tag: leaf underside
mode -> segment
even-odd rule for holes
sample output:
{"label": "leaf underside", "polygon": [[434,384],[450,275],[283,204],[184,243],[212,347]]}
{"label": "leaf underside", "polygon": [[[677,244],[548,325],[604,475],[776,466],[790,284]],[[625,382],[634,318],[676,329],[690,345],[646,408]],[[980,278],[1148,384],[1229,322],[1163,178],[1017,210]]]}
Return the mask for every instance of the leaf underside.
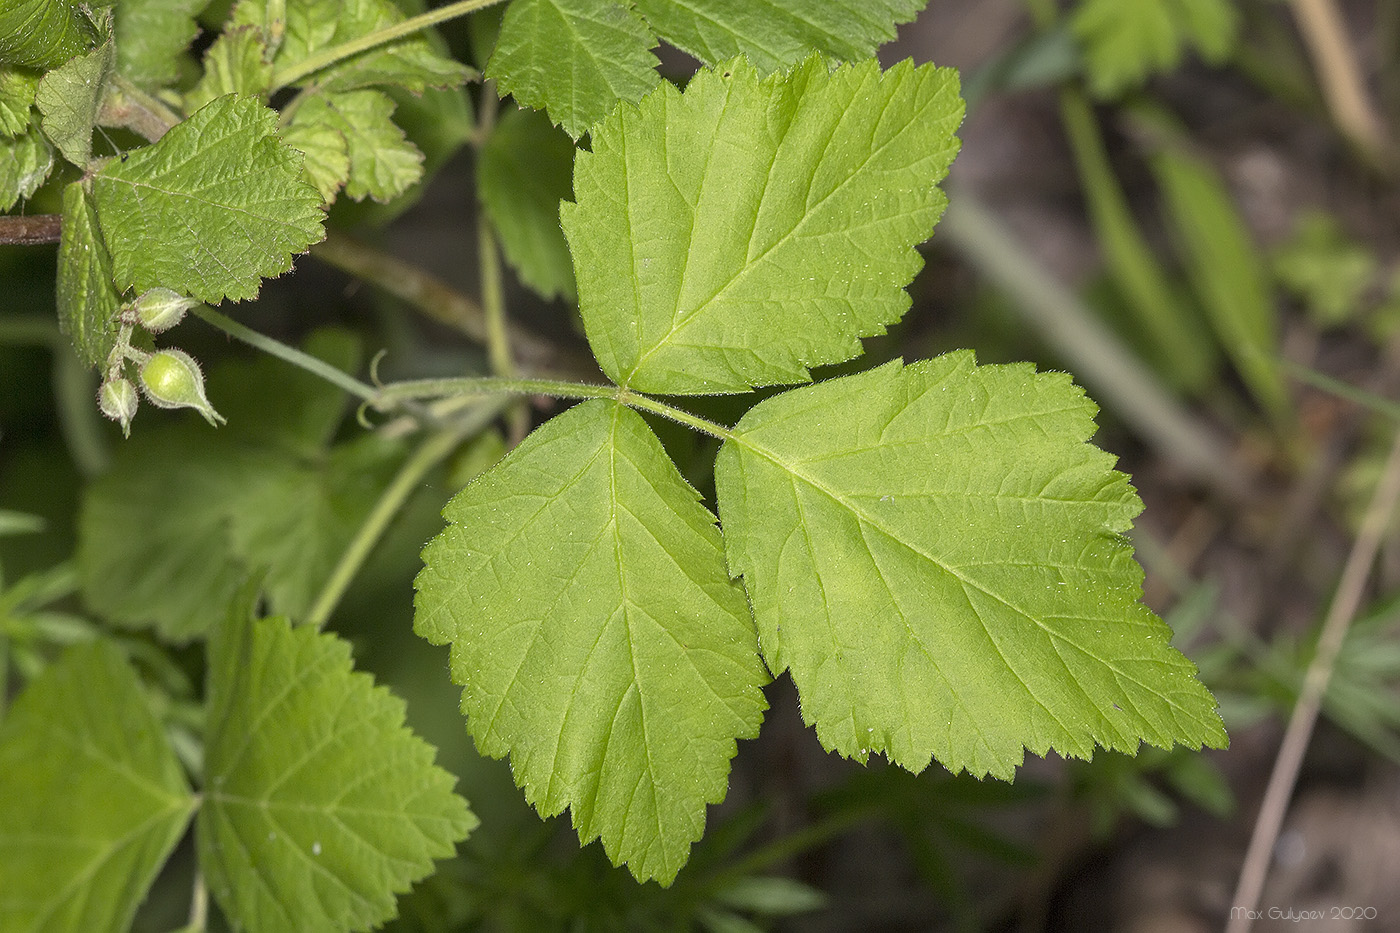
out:
{"label": "leaf underside", "polygon": [[718,529],[638,414],[613,402],[596,400],[575,407],[533,432],[507,459],[460,492],[443,512],[450,524],[427,548],[417,586],[415,632],[437,644],[450,642],[453,679],[464,686],[462,707],[478,749],[494,758],[510,753],[513,772],[531,802],[546,816],[569,807],[582,842],[599,837],[613,862],[625,861],[636,877],[670,883],[703,830],[705,805],[722,799],[737,739],[755,736],[766,704],[759,688],[767,681],[742,591],[725,573]]}
{"label": "leaf underside", "polygon": [[697,74],[683,94],[667,84],[635,108],[621,109],[595,130],[592,151],[577,155],[574,182],[576,203],[564,203],[560,216],[573,254],[581,311],[590,344],[604,372],[620,385],[646,392],[681,394],[745,391],[753,386],[807,381],[809,366],[846,360],[861,352],[860,338],[878,334],[908,310],[907,286],[923,262],[913,247],[929,235],[946,202],[938,186],[958,148],[955,132],[964,112],[953,71],[901,63],[883,74],[874,60],[834,69],[814,56],[789,74],[764,77],[741,60]]}
{"label": "leaf underside", "polygon": [[112,265],[89,197],[81,182],[72,182],[64,190],[56,295],[59,324],[84,362],[93,367],[104,367],[117,342],[120,298],[112,284]]}
{"label": "leaf underside", "polygon": [[153,715],[136,674],[111,642],[100,640],[73,648],[29,685],[0,725],[0,930],[55,933],[126,929],[159,869],[182,834],[195,804],[161,722]]}
{"label": "leaf underside", "polygon": [[1170,646],[1168,628],[1139,602],[1141,572],[1123,535],[1142,505],[1109,455],[1087,444],[1096,408],[1064,374],[1036,374],[1030,365],[977,367],[967,351],[903,367],[897,361],[869,372],[787,392],[757,405],[740,422],[718,456],[716,480],[730,571],[744,576],[769,669],[790,671],[801,696],[803,714],[825,746],[862,762],[875,751],[916,772],[935,758],[950,770],[1010,779],[1025,750],[1090,757],[1095,744],[1134,753],[1140,743],[1220,746],[1226,739],[1212,698],[1196,678],[1193,665]]}
{"label": "leaf underside", "polygon": [[433,764],[434,749],[403,726],[404,702],[353,669],[347,642],[279,619],[249,621],[234,614],[211,641],[205,800],[197,821],[199,860],[210,889],[236,930],[297,933],[370,929],[396,913],[395,896],[432,871],[432,859],[447,857],[478,821],[452,791],[453,777]]}

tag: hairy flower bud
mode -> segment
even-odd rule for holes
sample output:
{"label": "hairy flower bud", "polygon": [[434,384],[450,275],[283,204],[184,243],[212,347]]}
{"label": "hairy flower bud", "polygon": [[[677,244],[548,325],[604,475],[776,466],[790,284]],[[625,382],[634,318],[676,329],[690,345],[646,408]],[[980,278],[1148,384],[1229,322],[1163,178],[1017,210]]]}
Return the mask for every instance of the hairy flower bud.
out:
{"label": "hairy flower bud", "polygon": [[122,428],[124,436],[129,436],[130,424],[138,408],[139,400],[135,386],[128,379],[120,377],[104,381],[100,387],[98,395],[99,409],[104,416],[119,423]]}
{"label": "hairy flower bud", "polygon": [[185,352],[173,349],[156,352],[141,364],[140,373],[142,387],[147,397],[153,404],[163,408],[193,407],[212,425],[216,426],[226,420],[212,408],[205,394],[203,379],[198,363]]}
{"label": "hairy flower bud", "polygon": [[144,329],[153,334],[163,332],[179,323],[189,309],[199,302],[195,299],[183,296],[171,289],[157,286],[150,289],[138,296],[130,307],[137,321]]}

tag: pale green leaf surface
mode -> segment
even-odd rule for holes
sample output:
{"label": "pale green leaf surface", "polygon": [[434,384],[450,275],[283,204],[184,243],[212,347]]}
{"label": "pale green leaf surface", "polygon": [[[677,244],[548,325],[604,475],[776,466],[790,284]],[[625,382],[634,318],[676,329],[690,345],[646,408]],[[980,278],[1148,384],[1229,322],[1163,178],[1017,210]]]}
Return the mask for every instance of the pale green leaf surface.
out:
{"label": "pale green leaf surface", "polygon": [[92,23],[76,4],[65,0],[7,0],[0,8],[0,65],[12,65],[43,70],[57,66],[77,55],[84,53],[96,43],[97,35]]}
{"label": "pale green leaf surface", "polygon": [[150,709],[136,674],[109,641],[96,641],[73,648],[28,686],[0,725],[0,928],[10,933],[79,933],[126,929],[155,876],[183,832],[195,803],[162,726]]}
{"label": "pale green leaf surface", "polygon": [[487,66],[487,75],[522,105],[547,111],[551,119],[577,140],[616,107],[619,101],[636,102],[659,82],[656,57],[649,51],[656,43],[655,36],[628,3],[608,0],[514,0],[507,9],[494,52]]}
{"label": "pale green leaf surface", "polygon": [[788,669],[800,693],[803,714],[825,746],[860,761],[877,752],[916,772],[935,758],[951,771],[1010,778],[1026,750],[1088,757],[1096,744],[1133,753],[1140,743],[1220,746],[1226,739],[1213,699],[1196,678],[1193,665],[1169,645],[1169,629],[1139,602],[1141,572],[1123,535],[1142,506],[1124,474],[1113,471],[1113,457],[1083,442],[1093,434],[1096,408],[1064,374],[1038,374],[1028,365],[978,367],[965,350],[905,367],[897,361],[871,371],[788,392],[756,405],[740,422],[718,456],[716,482],[731,574],[742,574],[753,606],[764,657],[774,673]]}
{"label": "pale green leaf surface", "polygon": [[292,126],[302,128],[300,138],[311,137],[309,141],[318,152],[313,176],[319,188],[333,177],[329,170],[335,166],[333,144],[324,132],[328,128],[344,138],[348,170],[345,182],[345,193],[356,201],[369,197],[383,203],[404,192],[421,177],[423,156],[391,119],[396,105],[387,94],[376,90],[362,89],[352,91],[315,94],[300,106],[293,117]]}
{"label": "pale green leaf surface", "polygon": [[462,708],[479,751],[494,758],[510,753],[513,775],[542,814],[554,815],[569,807],[581,841],[601,836],[606,853],[641,878],[670,883],[703,831],[706,804],[722,800],[737,739],[756,736],[765,704],[760,688],[767,680],[742,592],[725,574],[719,531],[639,415],[613,402],[597,400],[578,405],[536,430],[500,464],[471,483],[443,511],[450,525],[427,547],[417,585],[415,631],[433,643],[450,643],[453,679],[464,686]]}
{"label": "pale green leaf surface", "polygon": [[321,195],[323,203],[330,205],[350,175],[350,160],[347,141],[342,132],[326,122],[294,120],[281,134],[284,143],[304,154],[303,172]]}
{"label": "pale green leaf surface", "polygon": [[159,142],[106,165],[94,178],[94,199],[120,287],[143,291],[160,285],[210,303],[255,297],[262,279],[290,270],[292,257],[323,237],[321,201],[316,189],[302,177],[302,155],[277,139],[275,113],[252,97],[233,95],[218,98],[166,133]]}
{"label": "pale green leaf surface", "polygon": [[0,137],[13,137],[24,133],[30,124],[30,112],[41,75],[37,72],[0,66]]}
{"label": "pale green leaf surface", "polygon": [[334,933],[371,928],[396,915],[395,896],[432,871],[433,859],[447,857],[478,823],[464,800],[453,793],[454,777],[434,764],[435,749],[404,727],[404,703],[365,674],[353,671],[349,643],[307,627],[292,628],[284,619],[246,620],[233,616],[219,627],[210,644],[205,799],[196,823],[200,865],[210,889],[235,929],[268,933]]}
{"label": "pale green leaf surface", "polygon": [[882,332],[910,306],[905,287],[923,263],[914,246],[929,235],[947,200],[937,187],[958,148],[955,132],[963,113],[955,72],[903,62],[883,74],[875,60],[834,69],[815,56],[789,74],[764,78],[742,61],[698,73],[683,94],[666,84],[635,108],[622,108],[594,131],[592,152],[579,153],[574,169],[575,202],[562,205],[562,224],[571,248],[586,334],[604,372],[620,384],[647,392],[678,394],[745,391],[751,386],[806,381],[808,366],[848,360],[861,352],[860,338]]}
{"label": "pale green leaf surface", "polygon": [[538,112],[511,109],[502,115],[483,147],[477,167],[477,189],[508,261],[524,283],[546,298],[564,297],[575,300],[572,260],[559,221],[560,202],[572,194],[571,174],[575,148],[567,137]]}
{"label": "pale green leaf surface", "polygon": [[28,132],[15,138],[6,139],[0,138],[0,210],[8,210],[22,198],[29,198],[48,177],[52,170],[54,161],[52,148],[40,133],[38,127],[31,126]]}
{"label": "pale green leaf surface", "polygon": [[120,0],[115,7],[115,29],[118,71],[138,85],[152,87],[172,84],[179,75],[185,52],[199,31],[194,17],[208,4],[209,0]]}
{"label": "pale green leaf surface", "polygon": [[764,72],[796,63],[815,51],[844,61],[872,57],[879,46],[895,38],[897,24],[911,21],[926,4],[925,0],[766,0],[760,4],[749,0],[635,0],[638,9],[656,31],[669,42],[711,65],[742,54]]}
{"label": "pale green leaf surface", "polygon": [[104,367],[116,343],[118,328],[117,316],[122,302],[112,283],[112,265],[94,212],[82,183],[73,181],[64,189],[61,238],[59,247],[56,295],[59,324],[72,343],[79,357],[90,367]]}
{"label": "pale green leaf surface", "polygon": [[1186,45],[1193,45],[1207,61],[1220,62],[1230,53],[1238,27],[1238,13],[1230,0],[1085,0],[1072,17],[1071,28],[1083,47],[1090,88],[1100,97],[1114,97],[1144,82],[1151,74],[1176,67]]}
{"label": "pale green leaf surface", "polygon": [[[421,94],[426,88],[458,87],[472,74],[471,69],[437,52],[424,35],[412,35],[340,61],[307,78],[323,90],[343,91],[376,85],[396,85]],[[286,0],[286,28],[273,62],[279,70],[296,66],[318,51],[341,44],[405,19],[403,13],[391,0]],[[266,11],[265,0],[242,0],[233,12],[232,25],[263,27]]]}
{"label": "pale green leaf surface", "polygon": [[[131,439],[115,449],[111,470],[87,488],[80,514],[77,561],[86,603],[95,611],[128,626],[156,628],[167,639],[182,641],[201,636],[222,617],[223,607],[250,573],[261,570],[272,611],[302,616],[388,479],[401,448],[372,437],[329,448],[330,437],[346,411],[343,393],[315,377],[269,358],[246,363],[231,363],[208,374],[209,399],[230,423],[215,432],[192,416],[176,424],[141,427],[140,415]],[[337,338],[319,337],[306,349],[341,366],[354,359],[353,349]]]}
{"label": "pale green leaf surface", "polygon": [[272,85],[272,66],[265,58],[267,50],[261,29],[246,26],[228,30],[220,35],[205,53],[203,60],[203,72],[199,81],[184,97],[186,112],[193,112],[218,97],[228,94],[236,94],[262,97]]}
{"label": "pale green leaf surface", "polygon": [[38,85],[35,102],[43,115],[41,125],[43,131],[68,161],[85,168],[91,156],[91,139],[107,81],[112,72],[114,57],[113,45],[109,41],[85,55],[79,56],[46,74]]}

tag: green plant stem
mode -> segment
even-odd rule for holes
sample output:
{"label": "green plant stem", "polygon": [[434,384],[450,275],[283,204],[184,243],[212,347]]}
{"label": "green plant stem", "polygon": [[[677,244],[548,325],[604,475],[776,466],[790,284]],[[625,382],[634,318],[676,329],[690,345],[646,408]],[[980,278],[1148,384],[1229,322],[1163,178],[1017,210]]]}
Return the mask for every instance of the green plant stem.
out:
{"label": "green plant stem", "polygon": [[1249,929],[1261,896],[1270,861],[1296,781],[1344,640],[1363,598],[1368,577],[1400,497],[1400,433],[1397,433],[1343,571],[1318,639],[1315,654],[1306,671],[1303,686],[1288,723],[1253,830],[1232,904],[1232,914],[1226,933],[1244,933]]}
{"label": "green plant stem", "polygon": [[181,118],[162,102],[117,73],[112,79],[108,95],[103,102],[98,118],[99,124],[130,129],[153,143],[159,141],[169,129],[180,122]]}
{"label": "green plant stem", "polygon": [[323,627],[376,544],[426,474],[450,455],[465,439],[478,433],[510,403],[502,398],[478,405],[452,426],[435,432],[408,458],[378,500],[343,553],[308,613],[306,622],[317,628]]}
{"label": "green plant stem", "polygon": [[318,376],[363,400],[372,401],[379,399],[380,392],[374,387],[317,358],[255,331],[206,306],[196,305],[191,309],[191,313],[213,326],[235,338]]}
{"label": "green plant stem", "polygon": [[1079,376],[1163,457],[1192,477],[1232,500],[1249,498],[1250,485],[1246,470],[1215,435],[1182,408],[1118,339],[1104,328],[1074,295],[1029,255],[999,220],[972,194],[962,189],[949,194],[950,207],[938,230],[982,274],[1013,297],[1016,307],[1052,349],[1070,362]]}
{"label": "green plant stem", "polygon": [[271,91],[275,92],[340,61],[430,27],[493,5],[502,0],[458,0],[458,1],[372,32],[336,46],[324,49],[283,70],[274,72]]}
{"label": "green plant stem", "polygon": [[1030,16],[1037,30],[1044,32],[1054,27],[1058,19],[1059,13],[1055,0],[1026,0],[1026,6]]}
{"label": "green plant stem", "polygon": [[730,429],[649,397],[621,387],[545,379],[486,377],[455,378],[406,381],[386,385],[373,402],[378,408],[404,400],[458,396],[466,397],[505,394],[540,395],[572,399],[608,398],[630,407],[654,413],[721,440],[730,440],[734,435]]}

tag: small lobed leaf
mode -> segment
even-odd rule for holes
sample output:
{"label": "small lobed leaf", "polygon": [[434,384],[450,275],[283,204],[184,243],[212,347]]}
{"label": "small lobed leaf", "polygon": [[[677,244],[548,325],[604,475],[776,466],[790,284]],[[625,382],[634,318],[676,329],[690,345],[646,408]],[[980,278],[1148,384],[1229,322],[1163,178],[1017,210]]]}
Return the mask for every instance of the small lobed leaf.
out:
{"label": "small lobed leaf", "polygon": [[31,126],[27,132],[14,138],[0,138],[0,210],[8,210],[22,198],[29,198],[48,177],[52,170],[54,161],[52,148],[39,131],[38,126]]}
{"label": "small lobed leaf", "polygon": [[[337,62],[316,72],[313,79],[320,90],[343,91],[378,85],[394,85],[420,94],[428,88],[459,87],[472,73],[471,69],[436,51],[424,36],[416,33]],[[285,28],[272,63],[280,70],[299,65],[315,53],[361,37],[369,33],[402,22],[404,13],[390,0],[285,0]],[[230,25],[262,28],[267,24],[269,4],[264,0],[240,0],[233,12]]]}
{"label": "small lobed leaf", "polygon": [[196,804],[161,724],[153,715],[135,672],[110,642],[101,640],[71,648],[28,686],[0,724],[0,930],[54,933],[126,929],[160,868],[182,834]]}
{"label": "small lobed leaf", "polygon": [[114,52],[112,44],[109,40],[85,55],[79,56],[45,74],[38,86],[35,101],[43,116],[41,124],[44,133],[70,162],[85,168],[91,156],[91,140],[107,81],[113,72]]}
{"label": "small lobed leaf", "polygon": [[543,110],[576,140],[614,109],[619,101],[635,102],[658,84],[657,60],[650,50],[656,43],[655,36],[629,3],[607,0],[515,0],[508,6],[486,74],[524,106]]}
{"label": "small lobed leaf", "polygon": [[306,627],[294,628],[284,619],[247,620],[236,613],[221,626],[210,643],[205,798],[196,823],[200,865],[211,891],[235,930],[299,933],[369,929],[396,915],[395,896],[432,871],[432,860],[449,856],[478,823],[464,800],[452,792],[454,777],[434,764],[434,749],[404,726],[404,703],[365,674],[353,672],[349,643]]}
{"label": "small lobed leaf", "polygon": [[1114,97],[1144,82],[1151,74],[1176,67],[1187,44],[1195,46],[1206,61],[1221,62],[1233,47],[1239,24],[1239,14],[1230,0],[1136,0],[1127,4],[1118,0],[1084,0],[1072,17],[1071,28],[1083,47],[1090,87],[1098,97]]}
{"label": "small lobed leaf", "polygon": [[93,199],[112,258],[117,286],[142,291],[161,285],[210,303],[255,297],[262,278],[288,271],[293,256],[324,237],[319,193],[301,176],[302,155],[277,139],[275,113],[254,98],[231,94],[214,100],[165,134],[159,142],[107,164],[93,179]]}
{"label": "small lobed leaf", "polygon": [[331,134],[337,134],[344,142],[346,171],[342,179],[346,194],[357,201],[369,197],[382,203],[402,194],[422,176],[423,156],[391,119],[397,104],[386,94],[376,90],[362,89],[352,91],[315,94],[299,107],[292,120],[292,127],[298,131],[289,144],[305,139],[316,154],[311,171],[319,189],[334,191],[332,169],[339,166],[339,160],[324,151],[335,149]]}
{"label": "small lobed leaf", "polygon": [[1214,704],[1188,660],[1170,646],[1170,630],[1139,602],[1142,574],[1123,535],[1142,506],[1124,475],[1112,469],[1113,457],[1089,445],[1096,408],[1064,374],[1036,374],[1030,365],[977,366],[970,352],[960,352],[906,366],[896,361],[874,370],[785,393],[756,405],[738,424],[716,461],[716,482],[730,572],[745,577],[766,661],[774,673],[789,669],[801,697],[803,715],[826,746],[858,761],[880,751],[907,769],[919,771],[935,758],[951,771],[1010,778],[1026,750],[1089,757],[1096,745],[1134,753],[1140,743],[1223,746],[1226,737]]}
{"label": "small lobed leaf", "polygon": [[923,264],[913,247],[928,236],[947,200],[937,187],[959,146],[954,133],[964,113],[955,72],[903,62],[883,74],[875,60],[836,68],[814,56],[790,73],[764,77],[742,60],[698,73],[683,94],[666,84],[635,108],[622,108],[595,130],[592,151],[578,154],[574,169],[575,203],[564,203],[560,216],[573,256],[585,332],[604,372],[620,385],[647,392],[682,394],[744,391],[753,386],[806,381],[809,366],[844,361],[861,352],[860,338],[880,333],[907,310],[910,299],[903,289]]}
{"label": "small lobed leaf", "polygon": [[576,298],[571,257],[559,223],[560,202],[572,194],[571,174],[575,149],[570,140],[543,116],[532,111],[516,109],[504,112],[486,141],[477,164],[477,183],[481,201],[498,236],[506,258],[524,283],[546,298],[564,297],[573,302]]}
{"label": "small lobed leaf", "polygon": [[97,33],[91,22],[78,6],[68,0],[8,0],[0,9],[0,66],[6,65],[43,70],[57,66],[77,55],[82,54],[96,44]]}
{"label": "small lobed leaf", "polygon": [[115,30],[118,70],[127,78],[141,86],[156,87],[174,83],[179,76],[186,51],[199,32],[194,17],[208,5],[209,0],[120,0],[115,7]]}
{"label": "small lobed leaf", "polygon": [[203,60],[203,73],[198,83],[185,95],[184,105],[187,112],[193,112],[218,97],[233,94],[261,97],[269,91],[272,83],[272,66],[267,59],[267,48],[261,29],[249,26],[230,29],[221,33],[205,53]]}
{"label": "small lobed leaf", "polygon": [[30,114],[40,77],[38,72],[25,69],[6,67],[0,64],[0,138],[9,138],[25,133],[30,123]]}
{"label": "small lobed leaf", "polygon": [[121,300],[112,283],[112,264],[87,193],[81,182],[72,182],[64,189],[61,237],[58,255],[58,272],[56,294],[59,323],[81,359],[91,368],[105,367],[117,341]]}
{"label": "small lobed leaf", "polygon": [[464,686],[462,708],[479,751],[496,758],[509,753],[516,780],[542,814],[553,816],[568,806],[582,842],[599,837],[613,863],[625,862],[636,877],[671,883],[703,830],[706,804],[722,800],[737,739],[756,736],[765,704],[760,688],[767,680],[742,592],[726,575],[714,517],[701,505],[640,416],[613,401],[595,400],[578,405],[539,428],[502,461],[459,493],[443,512],[450,524],[424,551],[424,567],[417,580],[415,631],[433,643],[451,643],[452,679]]}

